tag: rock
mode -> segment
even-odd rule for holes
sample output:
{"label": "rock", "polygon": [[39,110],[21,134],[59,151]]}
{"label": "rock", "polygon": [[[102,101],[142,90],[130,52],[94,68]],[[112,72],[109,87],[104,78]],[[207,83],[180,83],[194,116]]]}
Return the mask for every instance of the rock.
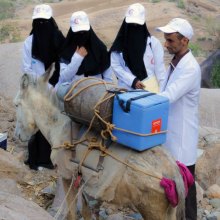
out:
{"label": "rock", "polygon": [[214,199],[212,199],[209,201],[212,206],[216,209],[220,209],[220,199],[216,198]]}
{"label": "rock", "polygon": [[208,205],[204,208],[209,212],[213,211],[212,210],[212,206],[210,205]]}
{"label": "rock", "polygon": [[24,177],[28,172],[28,171],[24,165],[14,156],[8,152],[0,148],[0,178],[7,178],[22,181]]}
{"label": "rock", "polygon": [[220,143],[220,129],[211,127],[203,126],[202,125],[199,129],[199,146],[202,148],[206,147],[212,144]]}
{"label": "rock", "polygon": [[205,193],[208,198],[216,198],[220,199],[220,186],[216,184],[215,184],[210,187],[208,189]]}
{"label": "rock", "polygon": [[133,219],[136,220],[143,220],[142,216],[138,213],[135,213],[128,215],[128,217]]}
{"label": "rock", "polygon": [[202,207],[206,207],[209,203],[209,199],[207,198],[205,198],[200,202]]}
{"label": "rock", "polygon": [[220,220],[220,212],[216,212],[212,213],[206,216],[206,220]]}
{"label": "rock", "polygon": [[204,214],[207,215],[211,214],[210,213],[208,210],[204,210]]}
{"label": "rock", "polygon": [[201,89],[200,99],[199,104],[200,125],[201,126],[211,127],[215,128],[220,129],[220,110],[219,112],[220,106],[219,98],[220,96],[220,89]]}
{"label": "rock", "polygon": [[31,201],[26,200],[21,197],[14,195],[10,193],[2,192],[0,192],[0,219],[9,220],[53,220],[53,219],[46,211],[36,204]]}
{"label": "rock", "polygon": [[201,66],[202,78],[202,82],[201,84],[202,88],[211,88],[212,86],[210,81],[212,68],[213,68],[213,64],[215,61],[220,59],[220,50],[216,50],[218,51],[213,52],[206,60],[202,62],[200,66]]}
{"label": "rock", "polygon": [[[1,89],[0,94],[3,94],[4,96],[14,98],[18,90],[19,86],[19,78],[20,78],[22,74],[20,73],[21,57],[22,51],[21,53],[23,43],[21,41],[21,43],[1,44],[0,47],[1,64],[0,69],[2,74],[3,73],[8,76],[6,77],[1,77]],[[10,60],[10,62],[6,62],[6,60]]]}
{"label": "rock", "polygon": [[199,149],[197,149],[197,158],[201,157],[204,151],[205,150]]}
{"label": "rock", "polygon": [[124,220],[123,216],[120,212],[119,214],[115,214],[108,216],[109,217],[105,220]]}
{"label": "rock", "polygon": [[199,182],[196,182],[196,186],[197,196],[197,203],[198,203],[203,200],[204,192],[204,191],[198,183]]}
{"label": "rock", "polygon": [[202,155],[197,161],[196,166],[196,177],[197,181],[201,187],[205,190],[207,190],[208,187],[214,184],[216,184],[220,185],[220,163],[219,156],[220,148],[220,144],[214,144],[206,147],[205,151]]}
{"label": "rock", "polygon": [[99,210],[99,219],[102,220],[107,220],[108,218],[108,216],[105,210],[101,210],[100,212]]}
{"label": "rock", "polygon": [[21,191],[17,186],[17,182],[14,180],[6,178],[1,178],[0,181],[0,191],[2,192],[6,192],[11,193],[13,194],[21,196],[19,195],[21,195]]}

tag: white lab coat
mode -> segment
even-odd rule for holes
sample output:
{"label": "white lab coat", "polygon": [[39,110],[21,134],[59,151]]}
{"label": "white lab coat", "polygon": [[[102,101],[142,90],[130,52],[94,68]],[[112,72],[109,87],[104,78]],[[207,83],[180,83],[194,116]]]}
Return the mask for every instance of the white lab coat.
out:
{"label": "white lab coat", "polygon": [[[62,84],[63,83],[71,83],[71,82],[79,79],[84,77],[84,75],[76,75],[77,72],[84,58],[76,52],[72,55],[71,62],[68,64],[61,62],[60,65],[60,75],[58,85]],[[103,74],[103,80],[107,81],[108,82],[112,82],[112,71],[110,67],[104,71],[102,75],[100,74],[95,75],[94,77],[101,78]]]}
{"label": "white lab coat", "polygon": [[179,62],[174,70],[171,74],[168,81],[168,76],[170,72],[170,66],[168,69],[165,80],[163,81],[160,94],[168,98],[170,102],[170,105],[168,121],[168,127],[167,140],[164,146],[171,152],[175,159],[183,163],[187,166],[194,165],[196,161],[197,154],[198,134],[198,111],[199,99],[201,76],[201,71],[199,65],[190,50]]}
{"label": "white lab coat", "polygon": [[45,68],[44,63],[38,60],[33,58],[32,55],[32,43],[33,35],[29,35],[24,42],[23,46],[22,55],[22,65],[21,69],[23,73],[32,74],[37,77],[38,76],[42,75],[45,71]]}
{"label": "white lab coat", "polygon": [[[150,77],[155,74],[159,84],[164,80],[165,72],[166,72],[164,62],[164,50],[161,44],[158,39],[153,36],[149,37],[148,36],[146,48],[143,59],[144,60],[144,64],[147,71],[148,77]],[[123,58],[123,54],[122,53],[112,52],[111,55],[111,66],[115,74],[118,79],[118,86],[124,88],[131,90],[132,88],[132,84],[136,76],[132,74],[132,73],[128,67],[127,67]],[[151,42],[151,47],[150,45]]]}

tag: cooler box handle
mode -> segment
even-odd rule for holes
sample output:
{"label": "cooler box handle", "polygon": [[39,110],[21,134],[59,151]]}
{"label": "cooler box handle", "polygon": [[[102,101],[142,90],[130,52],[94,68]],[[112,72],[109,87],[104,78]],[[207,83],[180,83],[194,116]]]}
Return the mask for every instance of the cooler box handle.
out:
{"label": "cooler box handle", "polygon": [[129,111],[130,113],[130,108],[131,102],[136,100],[150,96],[157,94],[155,93],[146,93],[148,94],[144,94],[136,97],[131,98],[127,100],[126,106],[124,106],[124,101],[119,98],[118,94],[116,94],[116,98],[118,99],[119,104],[123,111],[128,113]]}

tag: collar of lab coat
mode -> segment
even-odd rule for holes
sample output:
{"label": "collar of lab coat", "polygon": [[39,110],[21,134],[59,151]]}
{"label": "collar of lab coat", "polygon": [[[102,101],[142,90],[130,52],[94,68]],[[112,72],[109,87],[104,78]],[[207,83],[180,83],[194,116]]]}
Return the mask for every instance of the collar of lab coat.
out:
{"label": "collar of lab coat", "polygon": [[[170,84],[176,77],[186,65],[188,65],[188,63],[192,56],[191,50],[183,57],[182,58],[172,72],[170,76],[170,73],[171,69],[170,64],[167,71],[167,72],[164,86],[162,86],[162,91],[164,91],[168,84]],[[169,82],[168,80],[169,78]]]}

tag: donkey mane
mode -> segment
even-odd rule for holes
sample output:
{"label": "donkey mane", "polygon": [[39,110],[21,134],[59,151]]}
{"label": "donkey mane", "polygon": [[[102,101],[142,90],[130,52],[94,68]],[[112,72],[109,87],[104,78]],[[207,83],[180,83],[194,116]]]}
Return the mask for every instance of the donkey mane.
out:
{"label": "donkey mane", "polygon": [[[46,102],[48,107],[52,108],[51,109],[55,108],[61,110],[62,103],[57,96],[56,91],[56,90],[53,86],[48,83],[43,82],[43,80],[37,77],[32,74],[25,74],[23,75],[27,75],[29,79],[29,87],[33,89],[33,91],[32,92],[36,99],[39,100],[44,103]],[[34,94],[33,92],[34,90]]]}

